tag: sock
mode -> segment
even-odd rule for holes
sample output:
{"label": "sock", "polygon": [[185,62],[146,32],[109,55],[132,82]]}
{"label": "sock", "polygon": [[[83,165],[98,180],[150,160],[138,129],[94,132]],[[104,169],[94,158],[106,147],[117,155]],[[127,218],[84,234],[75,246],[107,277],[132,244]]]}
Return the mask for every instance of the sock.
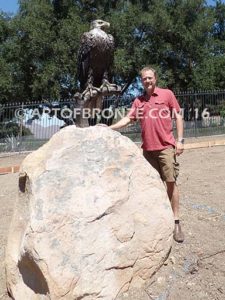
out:
{"label": "sock", "polygon": [[179,220],[175,220],[175,224],[179,224]]}

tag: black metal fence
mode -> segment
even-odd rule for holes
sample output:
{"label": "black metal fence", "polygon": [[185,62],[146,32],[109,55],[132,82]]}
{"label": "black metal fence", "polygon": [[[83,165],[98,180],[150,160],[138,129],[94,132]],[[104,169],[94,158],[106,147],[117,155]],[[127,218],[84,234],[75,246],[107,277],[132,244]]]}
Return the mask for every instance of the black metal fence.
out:
{"label": "black metal fence", "polygon": [[[75,104],[73,100],[69,99],[64,101],[21,103],[17,103],[0,106],[0,152],[32,150],[36,149],[45,142],[62,127],[75,123],[77,115],[80,114],[79,107]],[[181,106],[184,120],[184,131],[185,137],[195,137],[221,134],[225,134],[225,90],[219,91],[178,92],[175,93]],[[114,122],[126,115],[127,111],[131,105],[133,97],[107,98],[104,103],[107,110],[107,116],[114,118]],[[138,122],[121,130],[122,133],[128,136],[135,141],[140,141],[140,128]]]}

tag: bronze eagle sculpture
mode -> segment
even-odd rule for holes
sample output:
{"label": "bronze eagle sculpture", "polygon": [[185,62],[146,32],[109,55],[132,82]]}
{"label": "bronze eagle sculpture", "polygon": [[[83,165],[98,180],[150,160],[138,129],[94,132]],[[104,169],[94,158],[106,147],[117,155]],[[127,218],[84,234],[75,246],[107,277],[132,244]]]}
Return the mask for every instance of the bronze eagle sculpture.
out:
{"label": "bronze eagle sculpture", "polygon": [[110,70],[113,64],[114,48],[114,39],[112,35],[105,32],[106,29],[110,27],[109,23],[102,20],[94,20],[91,24],[90,31],[86,32],[82,35],[81,40],[80,48],[78,54],[78,77],[80,84],[80,88],[84,94],[90,93],[91,96],[94,91],[101,92],[105,88],[109,91],[116,88],[116,85],[108,83],[111,78]]}
{"label": "bronze eagle sculpture", "polygon": [[[111,69],[114,58],[114,51],[115,47],[114,43],[114,39],[112,35],[107,33],[106,30],[110,27],[109,23],[99,19],[98,19],[91,22],[90,31],[84,33],[81,37],[80,47],[78,53],[78,62],[77,73],[80,84],[80,93],[78,93],[78,97],[82,102],[81,106],[84,108],[90,108],[92,112],[96,108],[101,110],[108,108],[108,102],[104,101],[102,96],[109,96],[117,94],[118,95],[121,91],[121,87],[115,84],[111,83]],[[93,115],[88,120],[89,125],[95,125],[97,121],[97,115]],[[102,118],[103,122],[109,125],[112,120],[110,121],[103,120],[103,116]],[[85,120],[79,120],[77,123],[83,122]]]}

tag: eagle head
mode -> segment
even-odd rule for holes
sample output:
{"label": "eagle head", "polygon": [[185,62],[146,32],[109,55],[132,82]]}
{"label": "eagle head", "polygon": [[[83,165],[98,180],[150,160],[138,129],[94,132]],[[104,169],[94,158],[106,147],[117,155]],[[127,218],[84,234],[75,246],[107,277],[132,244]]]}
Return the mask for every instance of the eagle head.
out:
{"label": "eagle head", "polygon": [[99,19],[92,21],[91,24],[90,28],[91,30],[95,28],[98,28],[104,30],[110,27],[110,23],[104,21]]}

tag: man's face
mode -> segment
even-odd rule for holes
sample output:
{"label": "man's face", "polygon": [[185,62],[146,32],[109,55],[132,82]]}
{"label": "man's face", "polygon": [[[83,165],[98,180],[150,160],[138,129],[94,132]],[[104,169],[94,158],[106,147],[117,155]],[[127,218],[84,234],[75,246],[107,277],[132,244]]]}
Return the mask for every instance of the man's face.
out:
{"label": "man's face", "polygon": [[150,94],[154,89],[156,85],[156,78],[153,71],[150,70],[142,72],[141,76],[142,84],[147,94]]}

